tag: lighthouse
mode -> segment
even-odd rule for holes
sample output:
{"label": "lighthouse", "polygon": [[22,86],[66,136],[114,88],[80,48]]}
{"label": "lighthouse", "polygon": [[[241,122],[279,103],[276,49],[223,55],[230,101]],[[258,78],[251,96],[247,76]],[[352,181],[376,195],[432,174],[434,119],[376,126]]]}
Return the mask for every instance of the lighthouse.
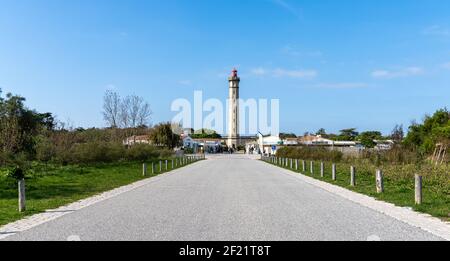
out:
{"label": "lighthouse", "polygon": [[229,118],[228,122],[229,124],[228,139],[227,143],[228,147],[233,148],[237,148],[238,145],[240,145],[239,126],[239,87],[240,79],[238,76],[238,71],[235,69],[233,69],[231,74],[228,79],[229,83]]}

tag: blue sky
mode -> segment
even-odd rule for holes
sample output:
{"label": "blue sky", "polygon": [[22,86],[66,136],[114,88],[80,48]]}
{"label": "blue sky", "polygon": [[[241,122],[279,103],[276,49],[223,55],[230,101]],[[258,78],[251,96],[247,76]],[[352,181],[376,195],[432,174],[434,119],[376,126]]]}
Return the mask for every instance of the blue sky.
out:
{"label": "blue sky", "polygon": [[0,0],[0,86],[4,91],[26,96],[30,107],[55,113],[61,121],[70,120],[76,127],[104,126],[101,112],[103,93],[108,89],[114,89],[122,95],[135,94],[145,97],[152,106],[154,123],[170,120],[175,114],[169,110],[171,102],[178,98],[193,99],[193,90],[203,90],[205,98],[225,98],[227,94],[227,76],[233,67],[238,67],[241,77],[241,98],[279,98],[281,109],[281,130],[302,134],[306,131],[315,131],[322,127],[332,132],[349,127],[355,127],[359,130],[380,130],[387,134],[398,123],[408,126],[411,120],[421,120],[425,114],[450,105],[450,1],[444,0],[338,0],[318,1],[270,0],[223,1],[219,0],[140,0],[122,1],[100,0],[28,0]]}

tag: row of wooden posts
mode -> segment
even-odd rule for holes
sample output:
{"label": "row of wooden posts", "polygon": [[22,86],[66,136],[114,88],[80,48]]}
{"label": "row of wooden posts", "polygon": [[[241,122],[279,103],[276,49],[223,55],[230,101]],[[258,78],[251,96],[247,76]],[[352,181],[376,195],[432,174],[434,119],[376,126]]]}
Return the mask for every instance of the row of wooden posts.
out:
{"label": "row of wooden posts", "polygon": [[[195,155],[193,156],[185,156],[176,158],[171,160],[171,170],[179,166],[183,166],[206,158],[204,155]],[[25,178],[18,181],[18,198],[19,212],[24,212],[26,209],[25,183]],[[161,173],[164,169],[165,171],[169,170],[168,166],[169,162],[167,159],[164,163],[165,167],[163,170],[163,162],[161,159],[159,162],[159,173]],[[148,171],[147,168],[147,163],[143,163],[143,176],[146,176]],[[151,167],[152,174],[156,174],[155,164],[152,162]]]}
{"label": "row of wooden posts", "polygon": [[[300,170],[300,162],[302,168],[303,174],[306,174],[307,168],[306,169],[307,162],[304,160],[285,158],[276,157],[272,156],[262,156],[262,160],[272,164],[298,171]],[[418,175],[415,175],[415,204],[422,204],[422,176]],[[381,169],[377,169],[375,174],[376,184],[376,189],[377,193],[384,193],[384,181],[383,172]],[[356,169],[353,165],[350,168],[350,186],[356,186]],[[333,162],[331,167],[332,173],[332,180],[336,182],[336,164]],[[325,166],[324,162],[320,162],[320,175],[323,179],[324,176]],[[309,170],[312,176],[314,174],[314,161],[310,161],[310,165]]]}
{"label": "row of wooden posts", "polygon": [[[205,159],[205,157],[203,154],[201,155],[186,156],[178,157],[176,158],[171,160],[171,169],[173,169],[179,166],[183,166],[197,161],[200,160]],[[169,160],[160,160],[158,165],[159,169],[158,173],[161,173],[164,169],[165,171],[169,170]],[[147,163],[143,163],[142,172],[145,177],[148,173],[148,167]],[[151,174],[155,174],[157,170],[155,167],[155,163],[153,161],[150,166],[151,166]]]}

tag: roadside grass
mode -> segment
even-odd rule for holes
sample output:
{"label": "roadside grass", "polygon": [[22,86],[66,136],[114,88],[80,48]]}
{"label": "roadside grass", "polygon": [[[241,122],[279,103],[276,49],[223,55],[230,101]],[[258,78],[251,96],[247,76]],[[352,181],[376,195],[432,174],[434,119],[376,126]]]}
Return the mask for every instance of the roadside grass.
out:
{"label": "roadside grass", "polygon": [[356,187],[350,186],[350,168],[352,164],[344,163],[340,163],[336,164],[336,181],[332,180],[331,162],[325,162],[324,177],[322,178],[320,174],[320,162],[314,162],[314,175],[310,174],[310,161],[307,161],[305,174],[303,174],[301,160],[298,171],[292,168],[267,162],[269,164],[287,169],[319,180],[343,187],[352,191],[367,195],[386,202],[392,203],[401,207],[409,207],[419,212],[426,213],[439,218],[445,221],[450,221],[450,186],[449,173],[444,173],[433,175],[424,175],[423,180],[423,202],[420,206],[415,204],[415,190],[414,177],[413,166],[391,166],[384,169],[380,166],[384,173],[384,182],[385,192],[380,194],[376,193],[376,184],[375,175],[377,167],[367,164],[356,166]]}
{"label": "roadside grass", "polygon": [[176,169],[189,165],[191,163],[181,166],[171,168],[171,159],[169,159],[168,170],[165,170],[165,161],[163,164],[163,170],[159,173],[159,160],[154,160],[155,168],[155,173],[152,175],[151,162],[147,162],[148,168],[147,174],[144,178],[142,170],[142,163],[136,162],[127,162],[108,164],[98,164],[87,166],[78,166],[74,165],[66,166],[62,166],[39,164],[34,164],[33,169],[26,179],[26,211],[21,214],[18,210],[18,194],[17,181],[10,178],[5,177],[5,169],[0,169],[0,226],[4,225],[31,215],[43,212],[83,199],[126,185]]}

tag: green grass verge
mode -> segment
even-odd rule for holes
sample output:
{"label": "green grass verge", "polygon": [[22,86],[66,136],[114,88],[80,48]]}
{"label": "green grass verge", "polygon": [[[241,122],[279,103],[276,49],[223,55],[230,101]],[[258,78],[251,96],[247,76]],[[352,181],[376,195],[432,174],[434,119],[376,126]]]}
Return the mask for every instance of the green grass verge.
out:
{"label": "green grass verge", "polygon": [[163,162],[163,170],[159,173],[159,160],[155,160],[155,174],[152,174],[151,161],[147,163],[148,165],[148,174],[144,178],[142,170],[142,163],[134,162],[107,164],[98,164],[84,167],[78,166],[73,166],[35,165],[26,180],[26,204],[27,210],[23,213],[18,213],[18,190],[16,181],[3,175],[6,171],[0,169],[0,226],[23,218],[30,215],[43,212],[48,209],[52,209],[111,190],[118,187],[130,184],[137,181],[161,174],[174,169],[180,168],[180,166],[171,168],[171,162],[169,159],[168,170],[164,170],[165,166]]}
{"label": "green grass verge", "polygon": [[[386,170],[384,177],[385,192],[380,194],[376,193],[376,181],[375,179],[376,167],[367,165],[361,166],[356,165],[356,187],[350,186],[350,168],[351,164],[343,163],[337,164],[336,181],[333,181],[331,175],[331,162],[325,162],[325,169],[323,179],[320,175],[320,162],[314,162],[314,175],[310,174],[310,161],[307,161],[305,174],[303,172],[302,165],[300,160],[299,166],[299,170],[291,169],[290,166],[284,167],[267,162],[270,164],[300,173],[313,178],[336,185],[340,186],[353,191],[370,196],[383,201],[392,203],[398,206],[405,207],[410,207],[414,210],[432,215],[446,221],[450,221],[450,180],[447,179],[448,174],[443,173],[442,177],[430,176],[423,176],[423,204],[419,205],[415,205],[415,187],[413,175],[400,175],[404,172],[398,168],[406,168],[402,165],[397,168],[391,168]],[[292,167],[295,168],[295,162]]]}

